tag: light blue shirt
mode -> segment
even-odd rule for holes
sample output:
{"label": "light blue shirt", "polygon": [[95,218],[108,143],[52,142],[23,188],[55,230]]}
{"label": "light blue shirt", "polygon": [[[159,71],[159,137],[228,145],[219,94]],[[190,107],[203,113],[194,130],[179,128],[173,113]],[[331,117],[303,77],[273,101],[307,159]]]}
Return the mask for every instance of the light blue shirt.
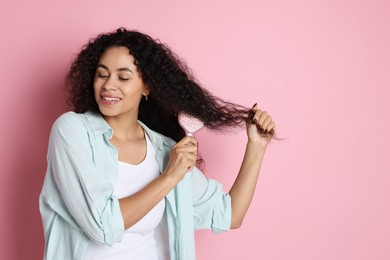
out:
{"label": "light blue shirt", "polygon": [[[117,242],[121,241],[124,231],[124,223],[121,213],[118,200],[113,194],[114,187],[118,176],[118,153],[116,149],[109,141],[112,137],[113,131],[100,114],[88,112],[83,114],[77,114],[73,112],[67,112],[57,119],[52,128],[50,136],[47,159],[48,163],[46,175],[39,202],[44,229],[45,241],[45,248],[44,259],[53,260],[81,260],[90,240],[101,245],[112,245]],[[210,229],[217,233],[229,230],[231,221],[231,197],[223,191],[221,184],[204,176],[200,170],[195,167],[193,171],[186,174],[185,178],[166,196],[165,221],[169,242],[169,251],[170,259],[190,260],[195,258],[195,251],[194,230],[201,229]],[[175,142],[171,139],[160,134],[146,127],[143,123],[139,122],[152,142],[156,152],[156,158],[161,174],[166,167],[171,149]]]}

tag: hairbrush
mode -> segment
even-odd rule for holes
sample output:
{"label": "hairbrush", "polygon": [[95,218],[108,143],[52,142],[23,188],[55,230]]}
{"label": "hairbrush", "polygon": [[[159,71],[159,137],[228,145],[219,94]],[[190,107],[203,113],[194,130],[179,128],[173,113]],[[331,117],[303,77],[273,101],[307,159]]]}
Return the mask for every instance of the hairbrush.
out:
{"label": "hairbrush", "polygon": [[178,117],[178,121],[185,131],[187,136],[191,136],[196,132],[203,128],[204,127],[204,123],[198,118],[194,116],[187,114],[183,113],[179,113]]}

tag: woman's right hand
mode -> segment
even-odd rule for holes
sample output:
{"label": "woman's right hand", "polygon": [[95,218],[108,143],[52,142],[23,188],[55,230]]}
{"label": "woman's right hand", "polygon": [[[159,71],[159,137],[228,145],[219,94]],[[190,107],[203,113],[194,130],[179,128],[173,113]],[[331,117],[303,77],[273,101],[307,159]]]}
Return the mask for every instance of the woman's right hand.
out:
{"label": "woman's right hand", "polygon": [[165,174],[178,178],[179,181],[183,179],[186,173],[192,170],[196,163],[197,159],[197,152],[198,150],[197,141],[194,137],[186,136],[173,146],[168,163],[168,164],[164,173]]}

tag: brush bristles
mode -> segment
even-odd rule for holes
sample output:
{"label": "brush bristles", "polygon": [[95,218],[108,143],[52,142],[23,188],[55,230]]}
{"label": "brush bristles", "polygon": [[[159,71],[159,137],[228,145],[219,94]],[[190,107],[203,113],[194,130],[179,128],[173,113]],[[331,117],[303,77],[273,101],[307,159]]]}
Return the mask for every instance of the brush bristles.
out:
{"label": "brush bristles", "polygon": [[204,127],[204,123],[199,119],[193,116],[187,114],[181,113],[178,116],[178,121],[179,123],[184,129],[187,133],[188,134],[192,134],[198,131],[202,128]]}

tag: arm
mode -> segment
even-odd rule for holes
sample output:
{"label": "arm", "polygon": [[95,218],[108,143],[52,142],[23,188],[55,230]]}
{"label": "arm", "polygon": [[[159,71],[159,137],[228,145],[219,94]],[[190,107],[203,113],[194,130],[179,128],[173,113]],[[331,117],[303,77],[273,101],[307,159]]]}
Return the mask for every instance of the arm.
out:
{"label": "arm", "polygon": [[261,148],[252,143],[248,142],[245,153],[244,158],[240,170],[236,179],[229,193],[231,197],[232,205],[232,219],[231,228],[239,228],[244,218],[253,197],[259,173],[262,162],[265,152],[265,148]]}
{"label": "arm", "polygon": [[176,185],[176,184],[182,179],[167,173],[164,173],[145,187],[138,192],[125,198],[119,199],[119,201],[121,212],[124,222],[124,228],[127,229],[138,222],[141,219],[170,192]]}
{"label": "arm", "polygon": [[174,145],[171,152],[167,167],[162,175],[150,183],[144,188],[138,192],[132,195],[119,200],[122,215],[124,222],[125,229],[127,229],[136,223],[141,219],[160,201],[176,186],[176,184],[182,180],[187,172],[192,170],[195,165],[197,157],[197,141],[192,137],[184,137],[181,141]]}
{"label": "arm", "polygon": [[88,133],[83,123],[77,115],[73,113],[66,113],[56,120],[52,128],[50,136],[48,154],[48,180],[53,181],[53,185],[48,189],[46,198],[47,202],[64,220],[73,225],[75,229],[81,229],[90,239],[99,244],[105,245],[110,245],[121,240],[124,229],[118,201],[112,194],[112,187],[111,183],[107,181],[104,175],[95,167],[89,141]]}
{"label": "arm", "polygon": [[[274,129],[275,125],[271,118],[267,113],[260,110],[257,110],[254,117],[254,123],[247,125],[248,142],[246,146],[245,154],[237,177],[229,193],[231,197],[232,211],[232,215],[231,228],[239,228],[241,225],[253,197],[259,173],[266,149],[271,139],[269,136],[262,136],[258,133],[256,123],[268,132]],[[257,106],[253,108],[257,109]]]}
{"label": "arm", "polygon": [[231,226],[231,200],[230,195],[225,193],[223,189],[222,184],[215,180],[207,178],[198,168],[194,167],[192,174],[192,188],[193,210],[194,228],[195,230],[204,229],[209,229],[216,233],[221,233],[230,230]]}
{"label": "arm", "polygon": [[129,197],[119,200],[112,194],[112,185],[106,178],[94,165],[90,148],[89,138],[83,122],[72,113],[68,113],[57,120],[52,129],[49,145],[48,160],[48,167],[53,176],[56,187],[67,210],[72,218],[68,218],[67,214],[61,209],[55,210],[68,222],[76,221],[78,225],[74,228],[81,228],[86,235],[96,243],[110,245],[121,241],[124,230],[135,223],[145,215],[184,177],[188,170],[194,166],[196,159],[196,142],[193,138],[187,137],[175,145],[172,150],[168,165],[163,175],[141,191]]}

